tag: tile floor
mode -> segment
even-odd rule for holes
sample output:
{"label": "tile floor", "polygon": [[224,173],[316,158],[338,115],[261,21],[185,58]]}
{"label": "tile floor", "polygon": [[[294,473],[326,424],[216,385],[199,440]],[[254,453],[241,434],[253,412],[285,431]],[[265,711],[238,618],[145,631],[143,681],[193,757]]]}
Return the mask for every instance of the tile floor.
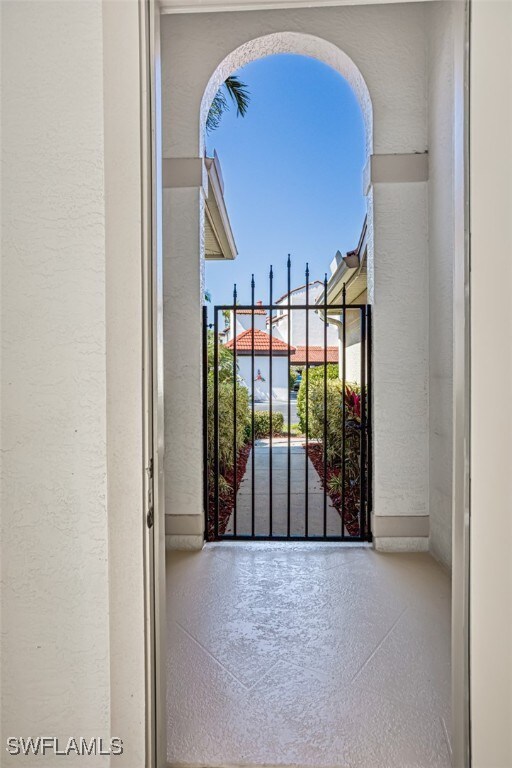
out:
{"label": "tile floor", "polygon": [[448,732],[450,719],[450,584],[448,576],[428,554],[379,554],[369,548],[323,543],[231,543],[209,544],[201,553],[168,552],[167,570],[168,584],[168,758],[170,766],[305,766],[351,768],[448,768],[450,763]]}

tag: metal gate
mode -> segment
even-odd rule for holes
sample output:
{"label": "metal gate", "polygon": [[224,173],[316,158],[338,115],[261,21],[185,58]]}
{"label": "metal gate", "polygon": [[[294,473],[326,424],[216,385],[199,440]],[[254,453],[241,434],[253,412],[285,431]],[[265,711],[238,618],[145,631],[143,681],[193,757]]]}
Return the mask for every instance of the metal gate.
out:
{"label": "metal gate", "polygon": [[[208,323],[208,309],[204,307],[203,358],[204,404],[204,494],[206,540],[262,540],[371,541],[372,478],[371,305],[346,303],[346,290],[343,284],[341,304],[328,304],[328,281],[310,283],[309,269],[306,264],[305,285],[291,291],[291,261],[287,262],[287,294],[275,301],[273,295],[274,273],[270,267],[267,305],[255,300],[255,280],[251,279],[251,303],[239,304],[235,284],[232,304],[212,306],[213,322]],[[333,346],[328,344],[329,326],[337,328],[338,368],[333,361]],[[312,336],[321,334],[321,345],[309,344]],[[323,287],[323,291],[312,302],[311,294]],[[300,369],[301,381],[291,384]],[[305,343],[299,346],[295,341],[299,335]]]}

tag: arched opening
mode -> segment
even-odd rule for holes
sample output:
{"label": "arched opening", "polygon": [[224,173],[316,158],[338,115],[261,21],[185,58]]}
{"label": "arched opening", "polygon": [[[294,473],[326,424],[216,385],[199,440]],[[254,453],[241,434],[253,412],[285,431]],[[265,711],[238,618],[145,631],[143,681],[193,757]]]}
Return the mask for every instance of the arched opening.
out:
{"label": "arched opening", "polygon": [[369,157],[373,148],[373,122],[372,105],[369,90],[360,71],[352,60],[338,47],[327,40],[308,34],[287,31],[266,35],[244,43],[225,57],[212,74],[205,88],[201,103],[200,116],[200,155],[204,149],[204,131],[208,110],[218,89],[230,74],[242,68],[247,64],[270,55],[290,53],[310,57],[321,61],[336,71],[349,83],[359,102],[365,126],[366,148]]}
{"label": "arched opening", "polygon": [[[339,69],[359,79],[353,64],[339,52],[337,69],[310,55],[269,53],[227,74],[248,84],[253,100],[243,121],[233,114],[225,113],[219,127],[207,134],[206,152],[221,173],[217,150],[221,158],[229,213],[239,252],[235,259],[224,258],[213,242],[210,190],[205,204],[205,282],[209,303],[206,446],[207,541],[225,537],[274,539],[371,540],[371,495],[370,310],[367,304],[368,225],[367,204],[362,182],[370,129],[359,100]],[[228,58],[233,62],[256,56],[259,50],[293,49],[297,35],[258,40]],[[315,41],[307,35],[302,49],[315,51]],[[334,60],[336,55],[321,40],[320,51]],[[224,362],[217,376],[214,356]],[[228,378],[224,368],[234,368]]]}
{"label": "arched opening", "polygon": [[[164,24],[164,92],[170,94],[164,125],[164,169],[190,169],[164,185],[164,207],[167,211],[167,325],[166,360],[167,493],[168,536],[171,548],[202,548],[204,531],[202,473],[197,450],[204,438],[198,405],[201,401],[200,314],[204,297],[204,225],[207,203],[204,127],[210,102],[225,78],[245,65],[275,54],[297,54],[322,61],[344,77],[357,96],[365,127],[367,222],[367,289],[374,319],[374,370],[376,414],[374,508],[377,521],[375,549],[424,551],[428,548],[428,319],[429,313],[425,85],[422,14],[370,7],[366,9],[327,9],[315,16],[306,11],[240,14],[230,17],[211,14],[198,21],[190,16]],[[427,556],[383,558],[367,547],[348,548],[309,542],[209,543],[198,557],[170,555],[170,632],[169,681],[170,761],[208,764],[253,763],[324,764],[330,747],[328,764],[355,763],[362,755],[369,765],[406,755],[410,763],[422,764],[433,733],[439,765],[448,764],[442,714],[428,725],[426,740],[415,738],[429,714],[414,707],[416,687],[425,678],[406,654],[412,632],[421,649],[436,706],[446,707],[447,631],[425,643],[431,611],[446,630],[448,582],[440,577]],[[387,751],[386,724],[381,714],[379,683],[383,680],[383,699],[396,684],[400,693],[390,696],[389,712],[398,740]],[[424,610],[414,605],[419,583],[428,585]],[[241,306],[235,297],[231,308],[234,329]],[[374,263],[374,240],[379,249],[378,270]],[[180,263],[180,280],[173,282],[174,268]],[[201,731],[206,738],[190,739]]]}

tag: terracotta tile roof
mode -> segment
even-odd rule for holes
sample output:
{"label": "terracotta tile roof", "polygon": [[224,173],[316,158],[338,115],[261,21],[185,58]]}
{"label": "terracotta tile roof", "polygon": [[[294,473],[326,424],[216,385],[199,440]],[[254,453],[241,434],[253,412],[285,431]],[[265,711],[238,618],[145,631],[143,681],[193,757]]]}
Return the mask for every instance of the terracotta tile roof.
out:
{"label": "terracotta tile roof", "polygon": [[[309,345],[308,362],[312,364],[324,363],[324,346]],[[306,364],[306,346],[297,346],[295,351],[292,355],[291,360],[293,364]],[[327,363],[339,363],[339,351],[337,346],[327,346]]]}
{"label": "terracotta tile roof", "polygon": [[[271,336],[262,330],[254,329],[254,350],[255,354],[270,353],[270,345],[272,344],[272,354],[286,354],[290,348],[292,355],[295,348],[289,346],[274,335],[271,342]],[[243,355],[252,353],[252,329],[248,329],[240,334],[236,337],[237,353]],[[231,340],[224,345],[229,349],[234,349],[234,340]]]}

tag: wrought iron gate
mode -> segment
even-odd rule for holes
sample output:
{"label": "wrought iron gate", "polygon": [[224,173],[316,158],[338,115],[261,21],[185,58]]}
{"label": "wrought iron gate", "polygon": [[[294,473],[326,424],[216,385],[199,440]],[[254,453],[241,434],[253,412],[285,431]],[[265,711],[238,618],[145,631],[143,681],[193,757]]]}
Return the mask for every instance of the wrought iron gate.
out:
{"label": "wrought iron gate", "polygon": [[[235,284],[232,304],[213,306],[213,322],[208,324],[208,309],[204,307],[203,356],[204,404],[204,499],[206,539],[211,540],[266,540],[371,541],[372,482],[371,305],[347,304],[344,284],[341,304],[328,304],[327,274],[323,280],[323,292],[314,303],[310,299],[313,288],[318,291],[322,283],[310,283],[307,264],[304,286],[291,290],[291,261],[287,259],[287,294],[274,301],[272,267],[269,272],[269,303],[256,302],[254,275],[251,279],[251,304],[239,304]],[[331,323],[338,328],[338,369],[332,365],[333,347],[328,345],[328,327]],[[303,327],[304,346],[292,345],[299,316]],[[296,402],[290,373],[302,369],[302,377]],[[321,322],[322,344],[311,346],[312,323],[317,339]],[[222,317],[229,318],[229,327],[220,330]],[[303,293],[304,300],[294,304],[293,295]],[[296,410],[299,425],[291,424]]]}

